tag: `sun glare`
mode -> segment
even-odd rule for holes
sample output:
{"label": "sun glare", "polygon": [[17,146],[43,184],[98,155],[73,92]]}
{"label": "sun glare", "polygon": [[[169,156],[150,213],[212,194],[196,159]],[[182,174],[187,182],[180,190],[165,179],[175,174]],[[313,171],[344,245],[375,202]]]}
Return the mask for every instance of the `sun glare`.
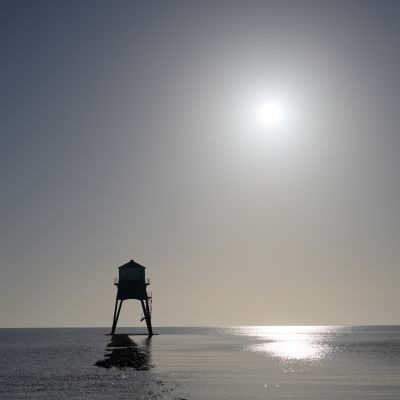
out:
{"label": "sun glare", "polygon": [[251,351],[263,353],[271,356],[278,357],[285,360],[316,360],[324,358],[330,351],[326,343],[326,337],[337,329],[332,327],[294,326],[269,326],[261,327],[246,327],[248,335],[257,337],[261,342],[255,343],[245,348]]}
{"label": "sun glare", "polygon": [[281,103],[271,100],[261,103],[257,110],[257,119],[259,123],[263,126],[272,127],[281,125],[284,120],[285,112],[284,108]]}

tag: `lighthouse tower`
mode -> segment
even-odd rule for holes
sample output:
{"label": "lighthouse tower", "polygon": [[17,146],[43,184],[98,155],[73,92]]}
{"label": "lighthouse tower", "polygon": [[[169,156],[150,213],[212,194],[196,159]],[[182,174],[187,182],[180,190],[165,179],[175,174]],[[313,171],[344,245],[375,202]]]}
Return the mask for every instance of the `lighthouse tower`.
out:
{"label": "lighthouse tower", "polygon": [[150,306],[151,296],[148,296],[147,291],[147,287],[150,283],[150,281],[145,279],[145,267],[131,260],[129,262],[119,267],[119,278],[115,279],[114,284],[118,287],[116,298],[113,321],[111,332],[112,336],[115,332],[123,301],[129,299],[140,300],[142,306],[144,318],[143,318],[146,322],[149,337],[153,335],[151,320],[151,310]]}

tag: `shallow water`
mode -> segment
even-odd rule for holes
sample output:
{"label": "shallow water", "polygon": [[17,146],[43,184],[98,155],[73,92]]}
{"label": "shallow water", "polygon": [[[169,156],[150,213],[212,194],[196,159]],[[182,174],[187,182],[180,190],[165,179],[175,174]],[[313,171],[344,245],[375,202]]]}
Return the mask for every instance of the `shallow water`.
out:
{"label": "shallow water", "polygon": [[[134,335],[120,336],[121,342],[112,342],[107,329],[96,328],[78,329],[0,329],[0,399],[149,399],[153,398],[218,399],[383,399],[398,400],[400,396],[400,327],[242,327],[220,328],[157,328],[158,335],[149,340],[144,336]],[[131,334],[138,333],[139,329],[120,329],[119,333]]]}

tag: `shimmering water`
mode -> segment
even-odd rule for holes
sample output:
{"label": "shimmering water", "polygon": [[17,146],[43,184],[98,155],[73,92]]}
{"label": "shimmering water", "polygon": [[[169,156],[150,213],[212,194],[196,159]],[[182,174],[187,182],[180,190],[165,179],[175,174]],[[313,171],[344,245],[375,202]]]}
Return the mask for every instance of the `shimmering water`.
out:
{"label": "shimmering water", "polygon": [[[158,335],[149,340],[140,335],[122,335],[111,340],[106,329],[0,329],[0,399],[150,399],[155,398],[178,399],[337,399],[400,399],[400,326],[371,327],[241,327],[219,328],[157,328]],[[121,329],[118,333],[133,334],[140,331],[135,329]]]}

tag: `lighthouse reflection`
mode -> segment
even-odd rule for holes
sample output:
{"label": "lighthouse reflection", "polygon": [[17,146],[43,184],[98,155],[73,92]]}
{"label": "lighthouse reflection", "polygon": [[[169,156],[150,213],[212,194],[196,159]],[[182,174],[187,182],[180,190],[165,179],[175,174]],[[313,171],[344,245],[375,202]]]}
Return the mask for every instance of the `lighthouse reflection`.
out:
{"label": "lighthouse reflection", "polygon": [[329,347],[326,343],[326,337],[332,333],[333,327],[297,326],[275,326],[273,327],[256,327],[252,332],[248,332],[251,336],[255,336],[261,342],[250,345],[245,349],[255,352],[259,352],[271,356],[280,358],[286,360],[318,360],[326,357],[329,352]]}
{"label": "lighthouse reflection", "polygon": [[151,337],[147,337],[137,344],[134,340],[133,341],[130,335],[124,334],[117,334],[112,336],[110,343],[108,343],[106,350],[111,352],[106,353],[104,359],[96,362],[95,365],[100,367],[107,368],[115,367],[121,369],[132,368],[138,370],[147,370],[151,368]]}

